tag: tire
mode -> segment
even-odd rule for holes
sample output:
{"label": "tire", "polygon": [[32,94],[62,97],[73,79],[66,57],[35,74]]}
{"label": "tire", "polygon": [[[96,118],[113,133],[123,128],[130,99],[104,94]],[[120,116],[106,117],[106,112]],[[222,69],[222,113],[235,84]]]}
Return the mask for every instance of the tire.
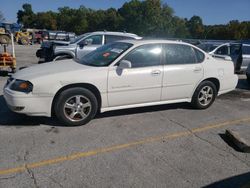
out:
{"label": "tire", "polygon": [[30,44],[30,41],[28,37],[21,37],[20,39],[20,43],[23,45],[27,45]]}
{"label": "tire", "polygon": [[54,107],[54,111],[57,118],[63,123],[68,126],[78,126],[86,124],[91,120],[93,119],[97,112],[98,108],[98,104],[97,99],[93,93],[87,89],[78,87],[74,88],[71,88],[64,91],[60,94],[56,100]]}
{"label": "tire", "polygon": [[217,90],[215,84],[210,81],[203,81],[196,89],[193,95],[191,104],[192,104],[193,107],[197,109],[205,109],[211,106],[213,103],[217,95]]}
{"label": "tire", "polygon": [[57,61],[69,59],[73,59],[73,57],[67,54],[65,55],[59,55],[55,56],[55,59],[54,57],[53,61]]}
{"label": "tire", "polygon": [[5,35],[0,35],[0,44],[9,44],[11,40],[9,36]]}

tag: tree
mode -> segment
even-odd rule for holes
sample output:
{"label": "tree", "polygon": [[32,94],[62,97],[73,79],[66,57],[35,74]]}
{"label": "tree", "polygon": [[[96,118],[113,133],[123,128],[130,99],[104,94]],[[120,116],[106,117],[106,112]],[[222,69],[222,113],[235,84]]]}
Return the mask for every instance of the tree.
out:
{"label": "tree", "polygon": [[121,15],[122,19],[121,25],[120,27],[124,30],[130,32],[134,32],[140,35],[143,34],[146,28],[144,27],[143,22],[144,17],[143,16],[142,2],[138,0],[132,0],[132,1],[124,3],[122,7],[119,10],[118,8],[118,13]]}
{"label": "tree", "polygon": [[59,30],[72,31],[76,33],[77,34],[81,34],[87,31],[88,25],[87,18],[90,10],[86,8],[83,6],[82,6],[78,9],[73,9],[68,7],[58,8],[59,12],[57,16],[57,22],[58,28]]}
{"label": "tree", "polygon": [[193,16],[193,18],[192,16],[188,22],[187,21],[187,26],[191,35],[191,37],[195,38],[196,39],[203,38],[204,34],[204,26],[202,20],[199,16]]}
{"label": "tree", "polygon": [[34,24],[37,29],[42,29],[57,30],[57,14],[51,11],[47,11],[49,12],[41,12],[37,13],[35,17],[36,17],[36,22]]}
{"label": "tree", "polygon": [[[94,10],[81,6],[77,9],[66,7],[59,8],[57,12],[51,11],[34,13],[30,4],[24,4],[17,14],[18,22],[27,28],[32,28],[58,30],[62,30],[72,32],[79,34],[100,30],[119,31],[125,31],[137,34],[146,37],[153,37],[168,38],[172,37],[179,38],[214,39],[231,39],[229,40],[237,39],[237,40],[250,38],[250,22],[241,22],[234,20],[225,25],[211,25],[209,26],[203,25],[202,18],[195,15],[189,19],[184,18],[184,19],[174,15],[174,11],[168,4],[164,4],[161,0],[131,0],[123,4],[121,8],[118,9],[110,8],[106,10]],[[3,17],[0,11],[0,19]]]}
{"label": "tree", "polygon": [[17,14],[17,23],[22,24],[26,28],[33,28],[35,26],[35,22],[36,18],[34,12],[33,12],[31,4],[26,4],[28,3],[24,4],[23,3],[22,9],[23,7],[23,10],[19,10]]}
{"label": "tree", "polygon": [[6,21],[5,20],[5,19],[3,14],[0,10],[0,22]]}

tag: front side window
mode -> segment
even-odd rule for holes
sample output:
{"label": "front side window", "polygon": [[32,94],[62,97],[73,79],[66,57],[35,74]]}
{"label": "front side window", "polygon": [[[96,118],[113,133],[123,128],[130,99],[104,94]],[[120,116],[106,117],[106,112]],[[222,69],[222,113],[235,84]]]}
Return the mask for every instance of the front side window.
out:
{"label": "front side window", "polygon": [[[165,46],[164,44],[165,54],[165,64],[169,65],[182,64],[192,64],[197,63],[196,56],[196,55],[193,48],[191,46],[180,44],[166,44]],[[204,57],[200,57],[201,60]],[[202,56],[200,53],[199,56]]]}
{"label": "front side window", "polygon": [[83,40],[83,44],[94,45],[102,45],[102,35],[92,35],[94,36],[90,36]]}
{"label": "front side window", "polygon": [[83,34],[79,36],[74,39],[71,40],[70,44],[81,42],[79,41],[81,40],[89,35],[89,33],[84,33],[86,34]]}
{"label": "front side window", "polygon": [[228,55],[229,54],[228,50],[228,46],[226,45],[224,46],[223,46],[217,49],[215,53],[215,54],[222,55]]}
{"label": "front side window", "polygon": [[162,49],[161,45],[153,44],[146,44],[148,45],[143,45],[139,47],[136,48],[127,54],[123,59],[131,62],[132,68],[143,67],[154,66],[161,65]]}
{"label": "front side window", "polygon": [[81,59],[80,59],[79,63],[86,65],[93,66],[107,66],[111,63],[129,48],[133,45],[129,43],[115,42],[117,43],[113,43],[105,45],[93,51],[86,55]]}

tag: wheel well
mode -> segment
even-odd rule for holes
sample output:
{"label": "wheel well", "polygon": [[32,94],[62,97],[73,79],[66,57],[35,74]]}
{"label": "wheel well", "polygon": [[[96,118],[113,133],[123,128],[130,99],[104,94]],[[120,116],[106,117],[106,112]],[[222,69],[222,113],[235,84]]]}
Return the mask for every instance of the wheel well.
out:
{"label": "wheel well", "polygon": [[73,58],[75,58],[71,55],[73,54],[67,53],[59,53],[55,55],[55,57],[62,56],[69,56]]}
{"label": "wheel well", "polygon": [[100,109],[102,101],[101,100],[101,96],[100,92],[94,85],[85,83],[76,83],[78,84],[73,84],[67,85],[63,87],[58,91],[57,92],[53,99],[51,109],[51,114],[52,116],[55,115],[54,108],[54,106],[56,102],[56,100],[61,93],[62,92],[68,89],[77,87],[81,87],[89,90],[94,94],[97,99],[98,105],[98,109]]}
{"label": "wheel well", "polygon": [[213,83],[214,84],[215,84],[217,91],[218,92],[220,88],[220,83],[218,79],[216,78],[208,78],[202,81],[209,81]]}

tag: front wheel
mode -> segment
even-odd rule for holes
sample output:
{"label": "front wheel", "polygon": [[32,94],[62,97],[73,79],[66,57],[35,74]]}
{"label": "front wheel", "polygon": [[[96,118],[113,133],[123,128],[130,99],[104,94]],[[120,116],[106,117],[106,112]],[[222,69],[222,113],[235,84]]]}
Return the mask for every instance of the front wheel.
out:
{"label": "front wheel", "polygon": [[93,119],[97,111],[98,105],[97,100],[94,94],[90,91],[86,89],[82,88],[72,88],[64,91],[60,94],[56,101],[54,111],[59,120],[69,126],[78,126],[83,125],[87,123],[92,119]]}
{"label": "front wheel", "polygon": [[215,98],[217,95],[217,90],[215,84],[209,81],[204,81],[197,87],[192,98],[192,102],[191,102],[193,107],[199,109],[205,109],[212,105],[213,101],[214,103]]}

